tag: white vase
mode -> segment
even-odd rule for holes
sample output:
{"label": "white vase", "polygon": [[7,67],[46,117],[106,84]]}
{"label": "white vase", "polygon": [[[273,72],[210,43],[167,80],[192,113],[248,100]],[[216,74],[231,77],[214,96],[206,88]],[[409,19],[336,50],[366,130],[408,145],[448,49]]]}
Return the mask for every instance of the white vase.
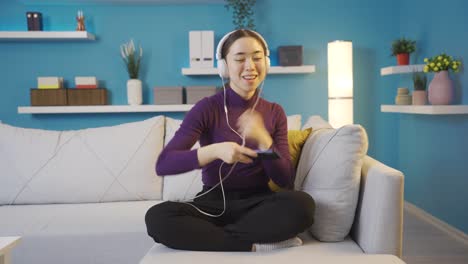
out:
{"label": "white vase", "polygon": [[142,84],[141,80],[137,79],[131,79],[127,81],[127,94],[128,104],[131,105],[141,105],[142,103]]}

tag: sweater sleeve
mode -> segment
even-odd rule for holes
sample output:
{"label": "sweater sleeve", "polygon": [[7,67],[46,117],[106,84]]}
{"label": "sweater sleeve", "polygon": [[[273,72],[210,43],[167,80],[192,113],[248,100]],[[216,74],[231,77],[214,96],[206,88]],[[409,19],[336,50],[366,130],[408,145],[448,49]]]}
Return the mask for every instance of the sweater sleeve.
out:
{"label": "sweater sleeve", "polygon": [[205,98],[200,101],[188,112],[179,128],[176,132],[174,136],[162,151],[157,160],[156,165],[156,173],[161,176],[177,174],[200,168],[196,149],[190,150],[199,139],[201,134],[205,131],[208,120],[209,106],[209,102],[208,98]]}
{"label": "sweater sleeve", "polygon": [[273,144],[271,148],[274,151],[279,154],[280,158],[272,160],[262,160],[263,164],[264,170],[267,176],[274,182],[279,186],[284,188],[288,188],[292,186],[294,178],[294,168],[293,168],[289,152],[287,133],[287,120],[286,115],[284,111],[281,106],[275,104],[274,129],[272,134]]}

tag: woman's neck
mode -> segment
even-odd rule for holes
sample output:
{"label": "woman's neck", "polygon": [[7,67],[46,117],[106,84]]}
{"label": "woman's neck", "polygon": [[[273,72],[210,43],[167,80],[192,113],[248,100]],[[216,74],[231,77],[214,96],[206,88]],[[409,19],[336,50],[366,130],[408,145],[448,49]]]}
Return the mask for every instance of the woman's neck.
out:
{"label": "woman's neck", "polygon": [[256,91],[256,89],[250,92],[246,92],[230,84],[231,89],[237,94],[245,100],[249,100],[250,99],[255,95]]}

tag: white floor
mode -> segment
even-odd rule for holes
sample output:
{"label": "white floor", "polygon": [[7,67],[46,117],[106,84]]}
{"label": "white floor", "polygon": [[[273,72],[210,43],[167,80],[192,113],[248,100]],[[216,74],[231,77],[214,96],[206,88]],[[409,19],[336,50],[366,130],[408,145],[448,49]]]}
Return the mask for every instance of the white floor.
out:
{"label": "white floor", "polygon": [[449,235],[418,215],[406,209],[405,208],[404,215],[403,253],[403,260],[408,264],[468,264],[468,241],[463,242]]}

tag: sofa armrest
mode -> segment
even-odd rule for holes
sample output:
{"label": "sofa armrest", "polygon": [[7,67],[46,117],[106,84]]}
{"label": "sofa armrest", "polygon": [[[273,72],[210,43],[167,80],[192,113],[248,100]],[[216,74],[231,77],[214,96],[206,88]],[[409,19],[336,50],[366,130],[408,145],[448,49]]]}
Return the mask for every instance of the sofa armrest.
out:
{"label": "sofa armrest", "polygon": [[351,236],[355,240],[365,253],[372,254],[392,254],[401,257],[402,250],[403,222],[403,197],[404,177],[403,173],[388,166],[368,156],[365,156],[363,162],[360,193],[355,218],[351,232]]}

